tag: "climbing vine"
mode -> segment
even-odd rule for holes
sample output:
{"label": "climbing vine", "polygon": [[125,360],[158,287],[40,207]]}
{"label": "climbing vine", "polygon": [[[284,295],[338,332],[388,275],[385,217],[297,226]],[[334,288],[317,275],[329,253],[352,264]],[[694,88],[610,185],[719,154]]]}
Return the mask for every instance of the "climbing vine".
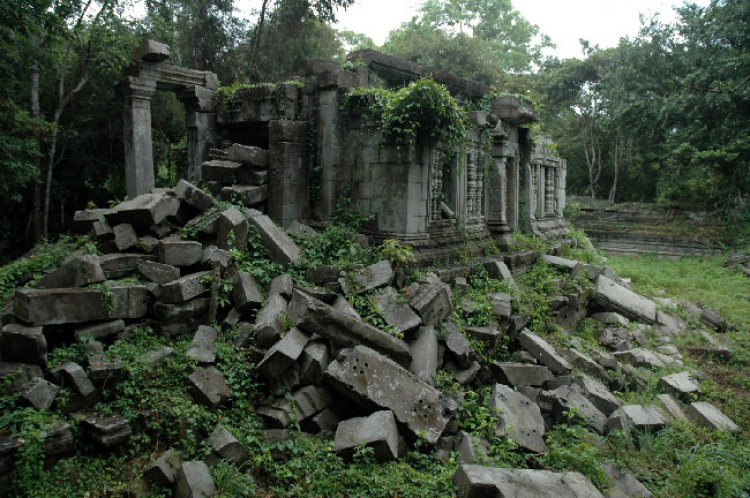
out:
{"label": "climbing vine", "polygon": [[431,78],[422,78],[398,90],[371,89],[357,90],[348,95],[342,106],[343,110],[353,113],[358,112],[365,116],[380,120],[383,141],[401,147],[415,144],[418,139],[425,138],[445,145],[448,158],[455,157],[466,142],[467,136],[465,111],[455,100],[444,86],[437,83]]}

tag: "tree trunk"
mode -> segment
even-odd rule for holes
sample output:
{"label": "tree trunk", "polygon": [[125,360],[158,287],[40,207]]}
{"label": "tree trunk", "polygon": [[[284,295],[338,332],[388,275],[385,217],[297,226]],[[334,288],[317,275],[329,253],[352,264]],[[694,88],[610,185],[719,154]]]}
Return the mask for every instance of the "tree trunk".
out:
{"label": "tree trunk", "polygon": [[250,59],[250,65],[254,73],[257,73],[257,52],[260,46],[263,30],[267,7],[269,0],[263,0],[260,16],[256,32],[253,41],[253,45],[251,50]]}
{"label": "tree trunk", "polygon": [[616,143],[614,158],[614,174],[613,183],[609,193],[608,200],[609,202],[614,203],[616,199],[617,185],[619,176],[619,172],[620,164],[624,155],[624,144],[617,140]]}
{"label": "tree trunk", "polygon": [[[41,157],[35,157],[36,175],[33,186],[32,216],[33,238],[34,242],[38,242],[42,236],[42,208],[41,193],[42,187],[41,178],[42,162]],[[30,117],[35,120],[39,119],[41,112],[39,98],[39,80],[40,72],[37,59],[35,59],[32,64],[30,72]],[[42,138],[38,123],[34,124],[34,139],[41,151],[41,142]]]}

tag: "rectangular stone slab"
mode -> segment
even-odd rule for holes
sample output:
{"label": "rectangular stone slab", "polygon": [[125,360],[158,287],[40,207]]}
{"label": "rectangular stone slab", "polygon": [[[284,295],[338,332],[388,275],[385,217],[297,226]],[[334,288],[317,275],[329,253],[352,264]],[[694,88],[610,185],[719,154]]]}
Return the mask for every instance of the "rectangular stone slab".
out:
{"label": "rectangular stone slab", "polygon": [[593,301],[598,305],[608,311],[614,311],[630,319],[644,322],[648,324],[654,324],[656,321],[656,314],[657,310],[654,302],[635,293],[600,274],[596,280],[596,287]]}
{"label": "rectangular stone slab", "polygon": [[311,334],[317,334],[330,340],[337,345],[343,347],[352,347],[361,344],[387,355],[402,365],[408,366],[411,361],[411,353],[408,345],[403,341],[357,318],[340,311],[302,292],[295,290],[287,311],[287,317],[301,329]]}
{"label": "rectangular stone slab", "polygon": [[541,470],[515,469],[482,467],[477,465],[461,465],[454,476],[454,482],[458,489],[457,498],[605,498],[583,474],[573,472],[559,473]]}
{"label": "rectangular stone slab", "polygon": [[436,444],[456,409],[456,403],[431,386],[391,360],[371,349],[363,346],[358,346],[340,352],[336,360],[329,365],[324,374],[326,381],[342,394],[367,407],[375,406],[392,410],[398,421],[404,424],[414,438],[420,437],[430,445]]}

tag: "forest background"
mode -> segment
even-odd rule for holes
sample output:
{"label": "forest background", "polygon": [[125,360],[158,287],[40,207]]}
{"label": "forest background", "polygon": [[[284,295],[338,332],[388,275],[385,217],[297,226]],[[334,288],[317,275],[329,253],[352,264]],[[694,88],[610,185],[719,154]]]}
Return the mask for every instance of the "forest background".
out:
{"label": "forest background", "polygon": [[[512,7],[511,0],[425,0],[416,16],[392,32],[381,47],[364,34],[337,30],[335,12],[357,0],[254,0],[250,10],[239,10],[232,0],[147,0],[135,3],[125,0],[0,0],[0,195],[0,259],[4,261],[20,255],[38,241],[65,231],[75,210],[95,205],[103,208],[124,197],[122,111],[115,87],[134,47],[150,37],[172,46],[172,64],[215,72],[223,86],[284,81],[295,77],[304,58],[344,59],[351,50],[371,48],[492,85],[498,93],[514,93],[534,103],[542,118],[535,132],[548,137],[561,156],[568,159],[568,192],[615,201],[651,202],[705,212],[738,229],[738,238],[750,231],[750,1],[714,0],[706,7],[684,3],[674,24],[643,18],[640,34],[606,50],[581,39],[581,57],[563,60],[543,56],[543,49],[554,43]],[[152,103],[155,164],[159,186],[173,185],[186,171],[186,133],[183,107],[171,92],[159,93]]]}

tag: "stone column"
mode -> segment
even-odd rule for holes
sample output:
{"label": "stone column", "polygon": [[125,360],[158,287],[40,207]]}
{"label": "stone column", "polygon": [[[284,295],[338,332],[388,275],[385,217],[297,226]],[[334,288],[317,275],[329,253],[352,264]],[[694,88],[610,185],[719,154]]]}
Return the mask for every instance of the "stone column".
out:
{"label": "stone column", "polygon": [[119,83],[119,90],[123,100],[123,116],[125,173],[127,194],[131,199],[145,193],[149,193],[155,184],[155,177],[153,161],[150,102],[156,90],[156,81],[151,79],[139,77],[126,77]]}
{"label": "stone column", "polygon": [[508,224],[511,231],[515,231],[519,230],[519,185],[520,181],[519,164],[517,157],[507,159],[509,163],[508,170],[508,187],[507,191],[508,195],[508,200],[506,204],[506,208]]}
{"label": "stone column", "polygon": [[507,169],[506,165],[507,159],[503,157],[495,157],[493,160],[493,167],[487,180],[487,223],[488,227],[492,233],[504,233],[507,229]]}
{"label": "stone column", "polygon": [[563,158],[560,163],[560,167],[556,171],[557,175],[555,192],[556,202],[556,216],[559,220],[563,220],[563,211],[565,207],[566,199],[566,171],[567,163]]}
{"label": "stone column", "polygon": [[531,233],[532,229],[532,224],[535,218],[534,215],[535,209],[535,201],[534,174],[533,172],[534,166],[524,161],[520,164],[525,176],[525,186],[524,190],[525,204],[524,231]]}
{"label": "stone column", "polygon": [[538,171],[537,196],[537,203],[538,219],[542,220],[545,216],[545,194],[546,178],[545,174],[547,169],[541,165],[537,165]]}
{"label": "stone column", "polygon": [[551,168],[546,168],[546,172],[545,197],[545,209],[546,217],[553,218],[555,215],[554,188],[554,182],[557,168],[553,168],[549,167]]}
{"label": "stone column", "polygon": [[188,86],[179,92],[178,96],[186,108],[186,123],[188,134],[188,160],[187,177],[188,181],[194,182],[201,179],[201,164],[208,159],[209,151],[217,142],[216,102],[215,91],[199,86]]}

